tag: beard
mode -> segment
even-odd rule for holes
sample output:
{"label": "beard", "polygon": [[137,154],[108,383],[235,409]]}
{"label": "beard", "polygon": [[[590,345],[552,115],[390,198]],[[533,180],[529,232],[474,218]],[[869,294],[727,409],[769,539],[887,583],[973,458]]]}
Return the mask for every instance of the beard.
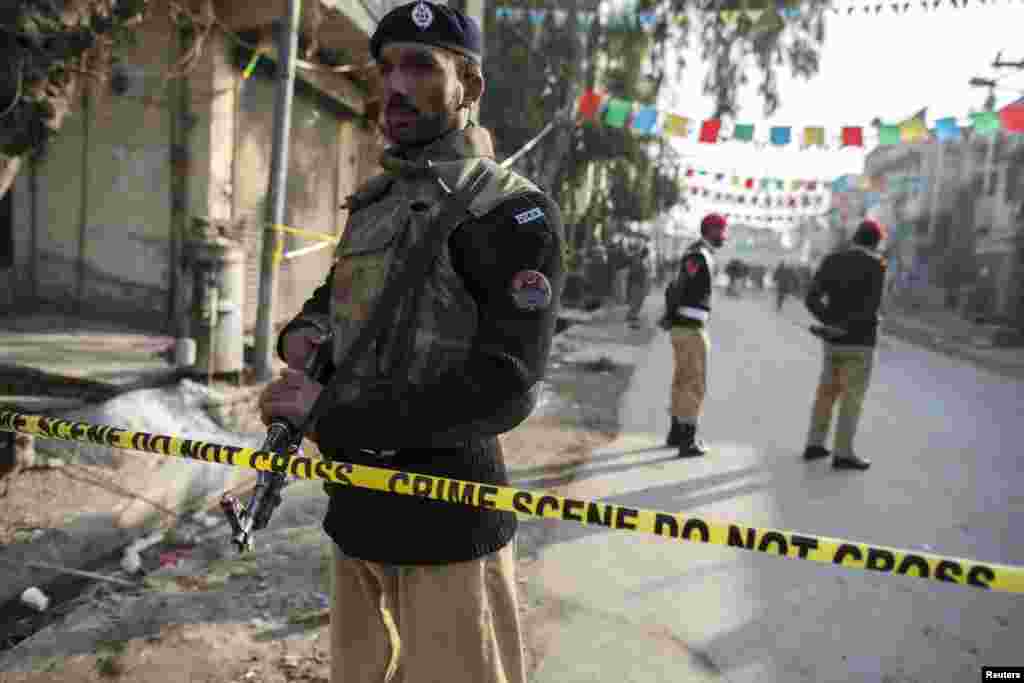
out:
{"label": "beard", "polygon": [[456,126],[457,118],[455,114],[446,109],[436,113],[427,113],[417,112],[412,116],[392,121],[385,112],[385,124],[384,131],[389,140],[400,146],[421,146],[427,144],[440,137]]}

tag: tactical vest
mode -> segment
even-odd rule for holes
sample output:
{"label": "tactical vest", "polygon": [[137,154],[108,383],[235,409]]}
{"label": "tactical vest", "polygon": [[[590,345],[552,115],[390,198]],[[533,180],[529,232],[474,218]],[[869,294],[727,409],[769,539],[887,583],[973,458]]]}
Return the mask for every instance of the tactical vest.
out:
{"label": "tactical vest", "polygon": [[[331,325],[334,332],[334,362],[338,367],[370,316],[390,275],[403,269],[406,257],[420,244],[447,196],[434,174],[408,171],[376,177],[350,200],[351,213],[344,235],[336,250],[331,302]],[[429,385],[466,362],[479,321],[478,305],[453,267],[446,239],[461,225],[450,225],[445,234],[446,243],[425,281],[407,294],[391,316],[392,324],[384,325],[375,340],[354,366],[353,377],[342,381],[338,396],[344,401],[356,401],[367,388],[379,383]],[[489,158],[474,157],[431,164],[453,193],[465,183],[478,164],[488,164],[492,173],[489,181],[480,189],[470,205],[467,220],[482,217],[508,199],[540,190],[518,174],[501,168]],[[481,433],[500,433],[512,427],[501,423],[524,419],[495,416],[495,424],[473,425]],[[537,397],[536,387],[530,396],[520,398],[518,409],[510,405],[510,412],[532,411]],[[417,306],[408,329],[403,325],[413,304]]]}
{"label": "tactical vest", "polygon": [[[705,261],[712,283],[707,292],[702,294],[698,297],[689,290],[678,299],[676,312],[677,317],[693,319],[697,317],[696,315],[688,315],[678,309],[685,308],[696,308],[710,313],[711,307],[711,293],[713,288],[714,272],[714,262],[711,250],[707,243],[702,239],[690,245],[684,253],[682,261],[685,265],[685,260],[694,254],[700,254]],[[684,264],[678,277],[683,278],[687,276]]]}

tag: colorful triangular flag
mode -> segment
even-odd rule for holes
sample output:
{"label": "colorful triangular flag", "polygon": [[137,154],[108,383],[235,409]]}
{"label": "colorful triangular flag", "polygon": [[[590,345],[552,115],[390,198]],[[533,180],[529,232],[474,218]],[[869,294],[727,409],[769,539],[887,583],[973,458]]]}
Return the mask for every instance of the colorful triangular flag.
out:
{"label": "colorful triangular flag", "polygon": [[754,124],[736,124],[734,128],[733,138],[738,141],[749,141],[753,140],[754,134]]}
{"label": "colorful triangular flag", "polygon": [[770,140],[772,144],[779,146],[788,144],[791,140],[791,128],[787,126],[788,127],[772,127],[770,133]]}
{"label": "colorful triangular flag", "polygon": [[665,116],[662,126],[662,131],[667,134],[680,137],[687,137],[689,134],[689,119],[673,113],[668,113]]}
{"label": "colorful triangular flag", "polygon": [[717,119],[711,119],[703,121],[700,132],[699,142],[708,143],[713,143],[717,141],[718,136],[721,126],[721,121]]}
{"label": "colorful triangular flag", "polygon": [[861,147],[863,146],[863,129],[859,126],[847,126],[842,128],[841,137],[841,143],[844,147],[848,146]]}
{"label": "colorful triangular flag", "polygon": [[593,119],[600,108],[604,96],[588,88],[580,97],[577,107],[578,117],[585,120]]}
{"label": "colorful triangular flag", "polygon": [[605,123],[613,127],[624,127],[632,110],[633,105],[632,101],[619,98],[610,98],[604,118]]}

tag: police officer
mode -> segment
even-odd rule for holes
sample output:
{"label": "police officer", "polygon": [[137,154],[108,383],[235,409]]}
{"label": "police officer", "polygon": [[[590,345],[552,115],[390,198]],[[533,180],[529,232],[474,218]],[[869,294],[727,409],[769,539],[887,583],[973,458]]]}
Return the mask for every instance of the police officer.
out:
{"label": "police officer", "polygon": [[[563,281],[561,217],[557,205],[530,181],[495,164],[488,134],[469,120],[469,111],[484,93],[480,30],[473,20],[454,8],[422,1],[397,7],[381,20],[369,45],[382,74],[382,128],[391,145],[380,162],[386,173],[373,179],[350,199],[350,216],[331,272],[279,337],[278,352],[291,368],[260,397],[265,421],[274,414],[301,423],[324,388],[298,371],[329,327],[333,332],[335,367],[343,367],[347,349],[372,314],[390,274],[413,254],[445,203],[445,187],[457,192],[481,166],[491,173],[474,196],[465,221],[453,226],[426,278],[410,287],[369,350],[358,362],[310,433],[326,458],[496,485],[508,484],[498,435],[523,421],[534,407],[552,338]],[[515,514],[331,484],[324,528],[335,550],[331,620],[333,683],[391,680],[396,674],[405,682],[525,683],[526,677],[516,591],[513,538],[517,528]]]}
{"label": "police officer", "polygon": [[666,310],[663,326],[670,328],[675,364],[671,393],[671,426],[667,441],[668,446],[679,446],[678,457],[692,457],[704,455],[707,450],[702,441],[696,437],[706,389],[707,358],[709,349],[709,341],[705,326],[710,316],[714,266],[712,252],[722,246],[727,238],[727,223],[723,216],[713,213],[705,216],[701,223],[701,239],[693,243],[685,252],[677,278],[666,291]]}
{"label": "police officer", "polygon": [[824,360],[812,412],[804,456],[807,461],[831,455],[825,445],[831,424],[834,405],[838,401],[840,405],[835,436],[833,467],[864,470],[870,467],[870,460],[854,454],[853,442],[872,373],[885,277],[885,261],[879,251],[879,245],[885,237],[884,226],[869,218],[860,224],[849,248],[826,256],[816,273],[805,300],[807,308],[823,325],[812,327],[812,332],[823,339]]}

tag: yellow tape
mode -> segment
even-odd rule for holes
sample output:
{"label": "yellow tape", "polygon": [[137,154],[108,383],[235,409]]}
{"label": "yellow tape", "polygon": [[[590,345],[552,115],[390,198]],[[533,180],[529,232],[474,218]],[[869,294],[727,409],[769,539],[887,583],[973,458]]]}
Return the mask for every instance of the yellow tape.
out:
{"label": "yellow tape", "polygon": [[175,437],[0,410],[0,429],[71,441],[77,441],[237,467],[276,472],[303,479],[320,480],[402,495],[415,495],[448,502],[542,518],[557,519],[668,538],[749,550],[792,559],[801,559],[846,567],[921,578],[1012,593],[1024,593],[1024,567],[982,562],[976,560],[925,553],[770,528],[759,528],[700,517],[559,496],[543,491],[484,484],[307,457],[300,457]]}
{"label": "yellow tape", "polygon": [[297,235],[306,237],[320,241],[333,242],[338,242],[340,238],[331,234],[307,230],[300,228],[296,228],[280,224],[272,226],[275,231]]}

